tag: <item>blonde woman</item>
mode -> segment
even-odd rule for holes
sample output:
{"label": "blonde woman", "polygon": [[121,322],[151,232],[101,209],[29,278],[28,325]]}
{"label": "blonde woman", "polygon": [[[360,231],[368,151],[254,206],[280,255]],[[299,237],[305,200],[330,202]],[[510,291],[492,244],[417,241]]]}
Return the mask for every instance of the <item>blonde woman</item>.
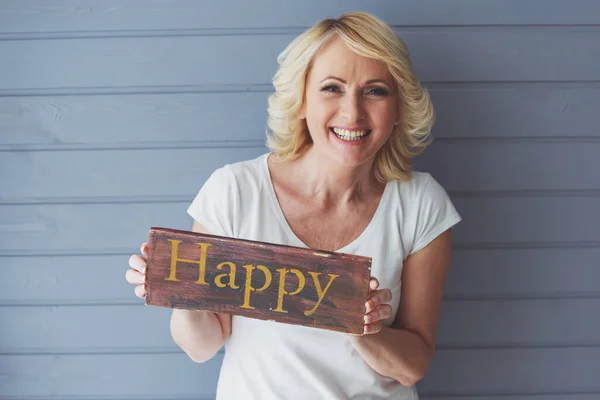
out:
{"label": "blonde woman", "polygon": [[[405,45],[386,24],[366,13],[348,13],[337,19],[324,20],[297,37],[279,57],[279,69],[274,79],[275,93],[269,98],[269,152],[255,159],[230,164],[216,170],[199,191],[187,211],[194,220],[192,230],[212,234],[363,255],[373,258],[370,300],[365,305],[365,336],[356,336],[293,325],[199,311],[172,310],[171,331],[174,340],[196,363],[210,360],[223,345],[226,349],[217,390],[217,399],[417,399],[415,384],[424,376],[432,358],[442,294],[451,255],[450,229],[461,220],[444,189],[429,174],[412,170],[412,158],[427,146],[434,115],[429,96],[416,79]],[[132,255],[127,278],[138,296],[144,297],[145,246],[141,255]]]}

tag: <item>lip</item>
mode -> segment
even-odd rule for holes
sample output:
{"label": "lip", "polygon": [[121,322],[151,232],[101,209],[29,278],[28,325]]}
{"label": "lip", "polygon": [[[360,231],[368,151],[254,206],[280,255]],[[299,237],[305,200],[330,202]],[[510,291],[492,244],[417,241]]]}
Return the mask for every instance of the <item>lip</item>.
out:
{"label": "lip", "polygon": [[330,128],[329,131],[332,136],[333,136],[335,141],[343,144],[347,146],[357,146],[362,145],[365,141],[369,139],[371,132],[369,129],[369,133],[362,138],[358,140],[350,141],[344,140],[338,137],[333,130],[333,128]]}
{"label": "lip", "polygon": [[341,126],[331,126],[328,128],[332,129],[336,128],[338,129],[342,129],[352,131],[356,131],[360,130],[365,131],[369,131],[371,130],[365,127],[359,127]]}

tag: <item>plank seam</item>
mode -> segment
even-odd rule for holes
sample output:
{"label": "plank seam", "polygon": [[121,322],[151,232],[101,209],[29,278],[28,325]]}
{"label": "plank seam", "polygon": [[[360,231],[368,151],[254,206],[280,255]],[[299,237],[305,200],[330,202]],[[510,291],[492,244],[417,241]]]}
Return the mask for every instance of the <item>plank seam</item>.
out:
{"label": "plank seam", "polygon": [[[179,396],[161,397],[147,396],[149,395],[139,396],[132,395],[124,396],[115,395],[99,396],[91,396],[52,395],[48,396],[3,396],[2,400],[214,400],[214,397],[183,397]],[[563,391],[541,392],[512,392],[507,395],[511,396],[538,398],[542,396],[584,396],[599,395],[600,399],[600,389],[593,391],[571,391],[567,392]],[[436,393],[418,392],[423,400],[439,398],[454,398],[458,399],[469,398],[482,398],[490,396],[500,396],[496,393],[458,394],[452,393],[434,392]]]}
{"label": "plank seam", "polygon": [[[208,28],[167,29],[113,30],[88,30],[56,31],[0,32],[0,41],[66,40],[79,39],[104,39],[174,37],[204,37],[268,35],[298,35],[310,27],[308,26],[266,27]],[[600,28],[600,24],[558,24],[433,24],[413,25],[409,24],[389,25],[401,35],[417,31],[439,31],[443,32],[465,30],[487,30],[491,31],[498,30],[545,30],[575,30],[579,31],[583,29],[593,32]]]}
{"label": "plank seam", "polygon": [[[518,293],[513,295],[507,294],[502,295],[486,294],[467,294],[463,295],[459,294],[444,295],[443,300],[444,304],[453,303],[476,302],[512,302],[572,300],[600,300],[600,291],[588,291],[584,292],[573,292],[567,293],[553,292],[546,292],[542,294],[530,293]],[[66,299],[61,300],[49,299],[23,300],[0,299],[0,308],[4,307],[9,308],[17,307],[28,308],[48,308],[71,307],[120,307],[145,306],[142,300],[134,299],[100,299],[96,300]]]}
{"label": "plank seam", "polygon": [[[103,356],[122,355],[149,355],[168,354],[185,355],[185,353],[176,347],[171,348],[167,347],[147,348],[133,349],[129,347],[120,349],[118,348],[87,348],[63,350],[58,349],[54,350],[46,350],[21,348],[20,351],[0,349],[0,356],[48,356],[52,355],[69,356],[88,356],[99,355]],[[587,348],[596,349],[600,348],[600,343],[586,344],[563,343],[553,344],[537,344],[532,342],[519,344],[504,343],[489,345],[441,345],[436,347],[436,351],[463,351],[525,349],[572,349]],[[217,352],[217,355],[222,355],[225,351],[222,349]]]}
{"label": "plank seam", "polygon": [[[176,203],[186,203],[191,201],[196,194],[190,193],[189,195],[157,196],[101,196],[79,197],[56,197],[4,198],[0,197],[0,206],[45,205],[101,204],[153,204]],[[448,190],[449,195],[453,198],[547,198],[593,198],[600,197],[600,189],[545,190],[488,190],[470,191]]]}
{"label": "plank seam", "polygon": [[[571,242],[517,242],[495,243],[457,243],[453,245],[454,249],[459,251],[482,250],[507,250],[530,249],[584,249],[591,248],[596,249],[600,248],[600,242],[596,241],[575,241]],[[39,250],[31,249],[25,250],[21,249],[13,250],[0,250],[0,257],[38,257],[61,256],[108,256],[129,255],[139,250],[132,247],[133,248],[79,249],[47,249]]]}
{"label": "plank seam", "polygon": [[[189,94],[214,93],[257,93],[272,92],[274,89],[271,83],[247,83],[243,84],[232,84],[200,85],[196,84],[186,85],[147,85],[143,86],[73,87],[23,88],[0,88],[0,97],[30,97],[53,96],[85,96],[108,95],[134,95]],[[504,80],[500,81],[433,81],[421,80],[422,83],[427,85],[427,90],[479,88],[486,86],[493,88],[504,88],[513,86],[558,87],[570,86],[585,89],[595,88],[600,84],[600,80],[575,80],[529,81],[525,80],[517,81]]]}
{"label": "plank seam", "polygon": [[[220,141],[216,140],[196,141],[136,143],[132,142],[97,144],[74,144],[63,143],[41,144],[0,144],[0,152],[43,152],[66,151],[118,151],[169,150],[192,149],[221,148],[249,148],[266,147],[266,140],[268,133],[268,129],[265,125],[265,140],[230,140]],[[474,137],[445,137],[439,138],[432,134],[433,142],[442,145],[460,145],[476,143],[481,144],[543,144],[577,144],[591,143],[596,144],[600,143],[600,131],[597,136],[539,136],[535,137],[529,136],[510,137],[504,136]]]}

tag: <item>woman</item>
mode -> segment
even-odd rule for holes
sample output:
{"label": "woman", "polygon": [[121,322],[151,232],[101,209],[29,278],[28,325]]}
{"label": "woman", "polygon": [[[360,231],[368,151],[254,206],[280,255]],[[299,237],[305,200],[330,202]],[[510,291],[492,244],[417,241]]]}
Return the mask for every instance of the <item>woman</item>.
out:
{"label": "woman", "polygon": [[[269,99],[270,152],[255,159],[224,166],[213,173],[188,208],[194,231],[247,239],[363,255],[373,258],[370,300],[365,304],[365,336],[353,336],[324,330],[201,311],[173,310],[170,328],[174,341],[197,363],[212,358],[223,345],[227,346],[216,393],[218,399],[350,399],[417,399],[414,384],[424,376],[432,357],[443,286],[449,265],[451,249],[450,228],[461,220],[443,188],[428,174],[411,170],[411,159],[428,145],[428,136],[434,119],[430,99],[415,77],[405,45],[386,24],[366,13],[349,13],[336,20],[324,20],[295,39],[279,57],[280,67],[274,79],[275,92]],[[132,255],[127,276],[139,297],[144,297],[145,246],[141,255]]]}

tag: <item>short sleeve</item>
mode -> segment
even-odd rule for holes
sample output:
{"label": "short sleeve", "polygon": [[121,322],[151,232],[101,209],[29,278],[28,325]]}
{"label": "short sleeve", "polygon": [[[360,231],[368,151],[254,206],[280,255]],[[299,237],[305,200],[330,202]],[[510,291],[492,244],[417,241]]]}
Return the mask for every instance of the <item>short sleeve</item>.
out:
{"label": "short sleeve", "polygon": [[420,250],[425,247],[443,232],[452,227],[461,221],[461,217],[454,206],[449,196],[443,187],[429,174],[422,190],[418,206],[418,212],[416,222],[415,234],[411,254]]}
{"label": "short sleeve", "polygon": [[236,206],[238,199],[235,177],[229,166],[224,166],[214,171],[206,181],[197,194],[187,209],[187,213],[195,220],[203,226],[212,234],[221,236],[234,237],[234,223]]}

